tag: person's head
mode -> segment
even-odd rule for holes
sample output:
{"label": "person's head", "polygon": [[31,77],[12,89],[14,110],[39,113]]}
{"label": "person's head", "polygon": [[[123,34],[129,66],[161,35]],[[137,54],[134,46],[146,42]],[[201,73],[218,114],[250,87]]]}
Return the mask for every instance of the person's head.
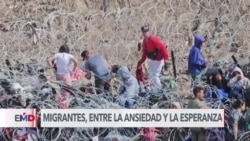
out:
{"label": "person's head", "polygon": [[200,86],[196,86],[193,90],[193,93],[196,99],[197,97],[198,99],[203,100],[204,98],[204,88]]}
{"label": "person's head", "polygon": [[148,38],[150,34],[149,33],[149,25],[147,23],[145,26],[144,24],[141,28],[141,31],[144,38]]}
{"label": "person's head", "polygon": [[222,80],[222,77],[220,73],[218,73],[215,75],[215,79],[218,81]]}
{"label": "person's head", "polygon": [[200,49],[205,42],[206,42],[205,38],[199,35],[194,35],[194,42],[195,46],[199,47]]}
{"label": "person's head", "polygon": [[242,74],[238,71],[234,71],[236,72],[233,72],[233,76],[237,76]]}
{"label": "person's head", "polygon": [[216,81],[221,81],[222,79],[222,71],[220,70],[218,70],[214,76],[213,74],[213,79]]}
{"label": "person's head", "polygon": [[237,99],[234,104],[234,108],[240,110],[240,111],[244,111],[245,109],[245,102],[243,100],[239,99]]}
{"label": "person's head", "polygon": [[117,73],[117,72],[120,67],[119,65],[113,65],[111,71],[113,73]]}
{"label": "person's head", "polygon": [[239,75],[244,76],[242,71],[239,67],[235,67],[232,73],[233,74],[233,78],[234,77]]}
{"label": "person's head", "polygon": [[59,49],[59,53],[70,53],[70,50],[68,46],[66,45],[62,45]]}
{"label": "person's head", "polygon": [[83,61],[88,59],[90,54],[88,50],[84,50],[81,54],[81,56],[83,60]]}

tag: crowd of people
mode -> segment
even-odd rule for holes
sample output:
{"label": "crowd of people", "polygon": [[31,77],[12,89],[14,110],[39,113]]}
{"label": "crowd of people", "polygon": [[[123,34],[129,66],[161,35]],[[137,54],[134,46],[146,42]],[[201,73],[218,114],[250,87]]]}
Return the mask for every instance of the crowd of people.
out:
{"label": "crowd of people", "polygon": [[[213,78],[208,78],[207,83],[215,87],[215,92],[212,92],[211,97],[220,100],[226,105],[229,98],[233,103],[232,110],[229,117],[226,117],[227,122],[229,128],[226,129],[226,140],[230,140],[237,141],[241,135],[246,131],[250,130],[249,125],[250,127],[250,108],[249,110],[250,102],[249,90],[250,86],[250,80],[245,76],[240,67],[236,64],[230,66],[229,71],[229,78],[225,78],[222,70],[218,68],[213,72],[211,76]],[[194,81],[197,82],[201,81],[201,77],[207,65],[207,62],[202,54],[201,48],[205,45],[206,39],[198,35],[194,35],[194,44],[190,51],[189,55],[188,64],[188,71]],[[210,108],[206,104],[204,100],[209,92],[202,87],[197,86],[193,89],[193,93],[196,99],[190,100],[188,104],[188,108],[193,108],[197,109],[202,108]],[[202,128],[191,128],[192,136],[192,141],[198,141],[205,140],[206,129]]]}
{"label": "crowd of people", "polygon": [[[132,108],[140,91],[151,90],[159,90],[162,88],[160,79],[160,75],[163,67],[167,64],[169,59],[168,54],[167,48],[161,40],[149,32],[149,27],[150,26],[146,25],[141,27],[142,34],[144,38],[142,45],[142,56],[137,65],[136,74],[136,78],[132,73],[130,69],[126,66],[114,65],[111,66],[109,62],[105,58],[103,55],[86,50],[82,51],[80,55],[84,64],[81,68],[80,66],[81,71],[85,73],[85,78],[90,79],[93,75],[94,79],[94,84],[95,90],[91,90],[96,92],[96,94],[100,94],[104,92],[110,92],[110,87],[111,73],[116,74],[120,78],[121,82],[120,87],[118,91],[118,95],[117,100],[119,104],[128,108]],[[63,82],[68,85],[72,85],[72,75],[77,69],[79,64],[76,58],[70,52],[70,48],[66,45],[62,45],[59,49],[58,53],[47,59],[56,76],[56,79]],[[69,103],[70,95],[66,90],[62,90],[62,95],[60,99],[60,108],[66,108]],[[143,69],[142,65],[148,57],[150,60],[148,82],[145,81]],[[72,63],[74,66],[71,71],[71,67]]]}
{"label": "crowd of people", "polygon": [[[93,77],[96,94],[99,94],[110,91],[110,82],[112,73],[117,75],[120,79],[120,87],[117,95],[117,103],[122,106],[128,108],[134,108],[139,93],[145,90],[159,92],[162,88],[160,77],[162,69],[168,67],[169,61],[168,48],[159,38],[151,34],[148,25],[141,26],[141,31],[143,36],[142,47],[142,55],[137,64],[136,72],[136,76],[134,76],[130,69],[126,66],[122,66],[117,64],[112,65],[107,61],[103,55],[85,50],[80,55],[84,64],[81,68],[81,72],[85,72],[85,78],[90,79]],[[246,77],[244,75],[241,69],[237,66],[233,66],[230,68],[231,74],[230,79],[226,79],[223,73],[220,69],[212,74],[211,81],[207,82],[216,87],[216,92],[212,94],[212,97],[220,100],[224,102],[228,99],[235,99],[233,110],[229,118],[229,125],[231,130],[228,131],[236,141],[243,131],[250,130],[250,108],[250,100],[248,97],[247,93],[250,86],[250,80]],[[56,76],[56,79],[63,82],[68,85],[72,85],[72,74],[78,70],[78,66],[79,64],[76,58],[70,52],[68,45],[62,45],[60,48],[58,53],[47,59]],[[203,37],[199,35],[194,35],[194,44],[190,50],[188,60],[188,72],[194,82],[202,81],[201,77],[207,65],[207,61],[203,55],[201,50],[207,40]],[[188,108],[194,108],[198,109],[203,108],[209,108],[206,104],[204,100],[208,92],[201,86],[193,85],[196,83],[192,83],[194,98],[188,102]],[[192,136],[192,141],[204,141],[205,137],[206,129],[202,128],[191,128]],[[69,103],[70,93],[64,90],[61,91],[61,97],[57,100],[60,104],[60,108],[67,108]],[[149,61],[149,70],[147,80],[145,82],[143,66],[142,66],[147,58]],[[40,75],[40,80],[46,83],[47,79],[46,76]],[[73,68],[71,71],[71,66],[73,63]],[[95,90],[91,90],[92,93]]]}

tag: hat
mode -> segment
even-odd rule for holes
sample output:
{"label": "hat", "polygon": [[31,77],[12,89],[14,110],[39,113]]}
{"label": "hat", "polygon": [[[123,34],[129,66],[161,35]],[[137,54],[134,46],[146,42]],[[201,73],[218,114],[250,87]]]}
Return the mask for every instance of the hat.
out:
{"label": "hat", "polygon": [[149,26],[150,25],[146,24],[142,26],[141,29],[142,32],[148,32],[149,30]]}

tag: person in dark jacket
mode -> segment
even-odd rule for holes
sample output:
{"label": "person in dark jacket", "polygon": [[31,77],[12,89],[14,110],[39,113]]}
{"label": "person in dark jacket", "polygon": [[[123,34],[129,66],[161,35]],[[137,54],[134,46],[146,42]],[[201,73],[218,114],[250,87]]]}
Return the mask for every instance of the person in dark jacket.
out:
{"label": "person in dark jacket", "polygon": [[217,92],[217,98],[221,100],[224,99],[228,98],[229,94],[231,90],[230,87],[227,86],[227,81],[224,77],[223,79],[223,75],[221,71],[218,71],[217,73],[212,76],[212,84],[214,87],[215,85],[217,89],[216,94]]}
{"label": "person in dark jacket", "polygon": [[[137,68],[141,67],[141,65],[145,62],[146,58],[150,58],[149,77],[149,84],[155,88],[161,88],[161,82],[159,77],[163,66],[167,66],[169,57],[168,56],[168,52],[166,47],[160,39],[159,39],[155,36],[150,34],[149,31],[149,26],[148,25],[142,26],[141,29],[143,36],[144,37],[142,45],[143,49],[142,50],[142,56],[137,65]],[[165,65],[164,63],[165,61]]]}
{"label": "person in dark jacket", "polygon": [[121,81],[120,87],[119,90],[119,94],[118,98],[119,104],[128,108],[132,108],[135,102],[135,98],[138,96],[139,92],[139,85],[136,78],[132,75],[128,68],[125,66],[114,65],[113,67],[112,65],[112,72],[117,74],[119,77]]}
{"label": "person in dark jacket", "polygon": [[191,76],[193,79],[194,80],[200,80],[203,69],[206,68],[206,62],[201,52],[201,48],[204,42],[205,42],[205,38],[203,38],[203,37],[199,35],[195,35],[194,38],[194,45],[191,49],[189,54],[188,63],[188,71]]}

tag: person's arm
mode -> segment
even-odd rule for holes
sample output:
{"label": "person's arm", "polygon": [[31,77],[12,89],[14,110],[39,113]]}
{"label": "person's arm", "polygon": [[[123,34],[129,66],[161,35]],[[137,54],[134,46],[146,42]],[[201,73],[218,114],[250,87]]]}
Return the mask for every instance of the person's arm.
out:
{"label": "person's arm", "polygon": [[145,61],[147,57],[146,54],[147,54],[146,51],[145,47],[145,43],[143,42],[142,48],[143,47],[142,51],[142,55],[141,58],[138,63],[137,66],[141,66]]}
{"label": "person's arm", "polygon": [[85,63],[79,68],[84,72],[86,72]]}
{"label": "person's arm", "polygon": [[53,61],[55,61],[56,57],[56,56],[57,55],[53,56],[47,59],[47,60],[49,64],[52,68],[54,67],[53,64],[54,66]]}
{"label": "person's arm", "polygon": [[76,70],[78,62],[74,56],[71,56],[71,60],[73,63],[74,64],[73,71]]}
{"label": "person's arm", "polygon": [[232,88],[233,86],[238,80],[237,76],[236,76],[232,78],[231,78],[227,84],[228,87]]}
{"label": "person's arm", "polygon": [[85,77],[87,80],[91,80],[92,73],[90,72],[92,71],[88,71],[85,73]]}
{"label": "person's arm", "polygon": [[107,60],[105,60],[105,64],[109,71],[110,73],[111,71],[111,67]]}
{"label": "person's arm", "polygon": [[250,80],[249,79],[245,77],[245,83],[244,87],[245,89],[250,87]]}
{"label": "person's arm", "polygon": [[164,55],[163,56],[165,62],[169,60],[169,57],[167,48],[159,39],[155,37],[151,37],[150,39],[153,43],[155,46],[159,51],[160,52]]}
{"label": "person's arm", "polygon": [[237,140],[238,136],[238,125],[239,124],[235,123],[233,125],[233,130],[234,140]]}
{"label": "person's arm", "polygon": [[240,115],[239,115],[236,113],[234,113],[232,117],[233,117],[234,120],[233,125],[233,132],[234,140],[237,140],[238,136],[238,122],[240,119]]}
{"label": "person's arm", "polygon": [[85,78],[89,80],[91,79],[92,74],[90,68],[89,63],[87,60],[86,63],[84,65]]}
{"label": "person's arm", "polygon": [[228,85],[227,86],[228,82],[224,77],[222,80],[222,85],[225,92],[229,94],[231,90],[231,89]]}
{"label": "person's arm", "polygon": [[118,95],[123,95],[125,91],[125,89],[124,84],[121,84],[118,90]]}
{"label": "person's arm", "polygon": [[198,49],[193,49],[190,55],[191,58],[189,59],[191,59],[190,62],[191,63],[195,65],[201,66],[205,65],[206,62],[205,61],[201,54],[200,50]]}
{"label": "person's arm", "polygon": [[106,58],[102,55],[100,55],[101,57],[104,61],[104,63],[109,72],[111,72],[111,67]]}

